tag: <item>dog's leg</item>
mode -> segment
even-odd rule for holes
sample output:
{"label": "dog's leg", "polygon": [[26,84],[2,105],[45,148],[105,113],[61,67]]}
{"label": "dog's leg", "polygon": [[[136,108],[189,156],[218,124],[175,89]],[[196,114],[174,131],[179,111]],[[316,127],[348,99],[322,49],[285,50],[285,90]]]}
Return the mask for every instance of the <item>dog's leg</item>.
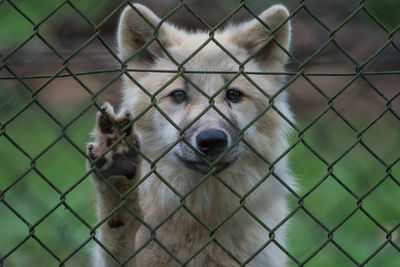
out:
{"label": "dog's leg", "polygon": [[[99,235],[95,235],[102,244],[96,245],[95,252],[94,266],[120,266],[123,262],[125,266],[134,266],[134,258],[126,263],[131,254],[134,253],[134,242],[136,232],[140,224],[134,215],[141,216],[137,196],[137,190],[127,193],[136,182],[140,176],[140,158],[137,153],[139,146],[136,136],[133,131],[132,126],[121,131],[130,121],[130,114],[127,112],[122,112],[115,114],[112,106],[106,103],[102,108],[103,113],[108,114],[105,116],[100,112],[98,113],[95,128],[93,134],[95,138],[95,142],[88,144],[88,153],[90,160],[87,164],[88,170],[92,169],[92,177],[97,193],[97,206],[99,219],[102,223],[97,231]],[[127,136],[118,142],[122,134]],[[106,152],[109,148],[110,152]]]}

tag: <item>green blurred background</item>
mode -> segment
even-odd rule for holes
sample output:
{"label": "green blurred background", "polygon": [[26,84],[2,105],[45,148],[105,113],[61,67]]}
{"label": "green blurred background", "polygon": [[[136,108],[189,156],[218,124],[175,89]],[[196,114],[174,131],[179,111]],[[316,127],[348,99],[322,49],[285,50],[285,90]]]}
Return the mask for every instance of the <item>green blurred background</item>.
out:
{"label": "green blurred background", "polygon": [[[0,259],[5,257],[5,266],[57,266],[61,260],[68,266],[88,266],[90,261],[90,227],[96,223],[94,191],[85,170],[85,144],[89,141],[96,110],[92,105],[106,100],[118,105],[120,84],[116,72],[85,75],[84,73],[103,69],[112,70],[119,67],[109,50],[115,51],[114,32],[121,1],[70,0],[70,4],[54,0],[30,1],[0,1],[0,189],[5,193],[0,196]],[[290,165],[299,182],[298,194],[305,197],[301,203],[308,212],[300,209],[288,220],[289,228],[287,251],[307,266],[356,266],[352,260],[371,266],[400,266],[400,96],[400,39],[398,30],[392,35],[387,33],[399,28],[400,21],[400,2],[396,0],[367,0],[364,8],[335,33],[335,43],[330,43],[302,67],[294,59],[288,66],[289,71],[298,71],[303,67],[305,72],[313,75],[299,77],[288,87],[289,101],[296,116],[296,125],[299,131],[294,131],[290,138],[292,144],[298,143],[289,153]],[[293,55],[300,62],[304,62],[328,41],[330,34],[327,28],[333,30],[359,6],[359,1],[315,1],[305,1],[305,6],[293,16]],[[239,1],[194,1],[186,1],[208,24],[215,25],[237,5]],[[200,22],[187,11],[181,10],[169,20],[191,28],[201,27]],[[167,14],[179,1],[149,1],[143,2],[161,16]],[[277,1],[245,1],[249,8],[257,13]],[[385,72],[393,74],[361,76],[353,81],[356,65],[366,63],[364,72]],[[94,26],[100,24],[100,38],[93,39],[86,48],[79,48],[93,36]],[[294,13],[301,1],[281,1]],[[238,21],[251,16],[242,9],[233,19]],[[290,195],[290,201],[293,211],[298,205],[298,199]],[[60,73],[65,76],[49,79],[63,67],[68,67]],[[104,90],[96,99],[91,95],[100,90]],[[377,24],[367,13],[374,16],[382,26]],[[74,78],[68,73],[82,73]],[[341,92],[332,102],[328,99]],[[381,49],[371,61],[370,56]],[[333,108],[324,112],[330,103]],[[300,132],[303,142],[298,142]],[[387,44],[390,35],[394,39]]]}

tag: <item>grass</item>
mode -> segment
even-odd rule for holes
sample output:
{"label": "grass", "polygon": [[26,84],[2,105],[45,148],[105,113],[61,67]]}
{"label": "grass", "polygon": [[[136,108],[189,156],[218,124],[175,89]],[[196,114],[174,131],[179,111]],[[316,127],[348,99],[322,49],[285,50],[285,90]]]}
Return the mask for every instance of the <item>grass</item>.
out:
{"label": "grass", "polygon": [[[400,164],[395,164],[392,168],[387,167],[399,160],[400,137],[398,133],[398,122],[389,114],[384,115],[381,120],[367,130],[361,139],[364,145],[357,143],[358,137],[351,129],[333,114],[328,113],[305,133],[304,138],[306,144],[314,150],[327,163],[325,164],[304,145],[300,144],[293,149],[290,154],[293,172],[297,175],[301,188],[300,195],[308,195],[304,198],[303,205],[319,222],[314,220],[302,210],[297,213],[290,219],[291,223],[289,238],[289,250],[301,262],[307,262],[306,266],[353,266],[352,260],[359,263],[368,262],[367,266],[400,266],[400,254],[398,248],[400,244],[399,236],[400,208],[398,204],[400,200],[400,188],[399,184],[400,170]],[[355,124],[362,130],[370,121],[358,117]],[[391,241],[397,245],[397,249],[391,245],[386,243],[386,232],[391,232]],[[307,261],[317,248],[322,248],[320,252]],[[294,208],[298,205],[298,200],[293,198],[291,202]],[[330,237],[336,245],[331,242],[324,246]],[[374,151],[375,157],[370,153],[368,149]],[[378,252],[375,256],[370,259],[371,254]],[[346,250],[347,256],[340,250]],[[303,127],[309,123],[302,122]],[[298,137],[293,136],[293,142]],[[323,224],[325,228],[321,227],[319,223]]]}
{"label": "grass", "polygon": [[[38,108],[33,105],[21,114],[6,127],[6,135],[12,139],[25,152],[21,152],[4,136],[0,136],[0,148],[2,155],[0,162],[0,189],[7,190],[5,194],[5,203],[0,203],[0,234],[2,242],[0,242],[0,257],[8,253],[28,236],[32,234],[31,238],[6,258],[6,266],[58,266],[57,260],[46,251],[46,247],[52,250],[59,259],[63,260],[72,254],[90,236],[90,230],[62,204],[62,200],[77,213],[88,225],[94,225],[96,221],[94,205],[95,197],[90,180],[87,178],[77,186],[73,188],[80,178],[85,177],[85,157],[73,147],[67,139],[63,138],[59,139],[62,129]],[[93,124],[95,111],[91,110],[86,113],[66,130],[71,141],[84,151]],[[87,266],[90,247],[93,242],[89,242],[84,248],[76,253],[68,260],[66,265],[73,266]],[[19,107],[10,108],[6,103],[0,106],[1,122],[3,123],[14,114]],[[77,113],[64,115],[58,113],[57,118],[65,125]],[[13,103],[24,103],[22,99],[14,99]],[[61,194],[70,190],[72,191],[65,195],[65,199],[61,199]],[[21,220],[18,216],[22,216],[28,225]],[[15,213],[10,210],[7,206],[11,206]],[[28,154],[33,160],[29,159],[24,153]],[[53,184],[60,193],[53,189]],[[34,226],[34,230],[30,230],[30,226]],[[53,213],[47,214],[54,209]]]}
{"label": "grass", "polygon": [[[301,196],[307,194],[302,203],[304,208],[297,211],[289,220],[288,251],[301,262],[306,262],[305,266],[355,266],[352,260],[361,263],[368,260],[367,266],[400,266],[400,252],[387,242],[385,230],[390,232],[392,242],[399,247],[400,197],[400,164],[396,164],[389,169],[360,143],[338,160],[357,140],[357,134],[332,114],[328,114],[304,133],[304,140],[326,163],[319,158],[303,143],[299,143],[289,154],[293,171],[297,176],[300,187],[297,193]],[[85,157],[71,143],[84,150],[94,121],[94,109],[87,112],[65,130],[70,140],[59,137],[64,130],[33,104],[7,125],[5,135],[0,135],[0,190],[6,190],[4,202],[0,202],[0,257],[9,254],[6,259],[6,266],[56,266],[67,258],[66,266],[88,266],[90,247],[94,244],[90,240],[83,248],[79,249],[90,237],[90,230],[82,221],[90,225],[95,225],[94,191],[88,177],[76,186],[77,182],[85,176]],[[399,122],[386,115],[363,134],[362,141],[388,166],[399,158],[400,137],[394,127]],[[6,98],[18,98],[0,104],[0,123],[6,122],[25,104],[16,94]],[[73,113],[54,113],[64,126],[84,108],[78,106]],[[305,127],[313,118],[304,115],[298,124],[300,128]],[[361,129],[370,121],[359,117],[355,124]],[[290,202],[294,210],[298,205],[298,199],[291,195]],[[80,215],[79,219],[68,210],[67,205]],[[299,138],[294,133],[291,137],[292,144]],[[12,142],[16,143],[24,152],[20,151]],[[28,237],[27,242],[17,246]],[[340,250],[346,250],[346,255]]]}

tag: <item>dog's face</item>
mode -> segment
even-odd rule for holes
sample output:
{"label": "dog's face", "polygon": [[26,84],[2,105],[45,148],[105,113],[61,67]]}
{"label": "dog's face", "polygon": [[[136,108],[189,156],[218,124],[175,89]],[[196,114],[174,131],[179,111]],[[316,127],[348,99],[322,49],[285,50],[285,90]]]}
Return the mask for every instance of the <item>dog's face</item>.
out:
{"label": "dog's face", "polygon": [[[215,33],[214,38],[224,49],[211,40],[199,50],[209,37],[208,33],[190,33],[176,28],[169,24],[162,24],[159,30],[158,41],[165,46],[165,51],[155,42],[140,50],[140,47],[153,37],[153,29],[129,6],[122,15],[118,33],[120,54],[123,59],[128,59],[132,54],[137,53],[128,63],[130,68],[152,69],[157,71],[144,73],[138,72],[132,74],[136,81],[126,79],[123,105],[133,111],[136,116],[143,114],[136,123],[136,130],[142,145],[142,151],[152,159],[163,158],[198,173],[221,172],[249,152],[247,145],[263,146],[274,142],[274,136],[282,118],[271,109],[270,99],[280,87],[281,80],[280,76],[251,75],[239,73],[240,68],[250,72],[271,72],[282,71],[286,61],[286,54],[272,42],[267,42],[270,30],[259,22],[255,20],[236,26],[232,26]],[[283,6],[274,6],[259,16],[271,28],[276,27],[289,15]],[[287,22],[275,34],[275,40],[288,49],[290,37],[290,26]],[[151,11],[140,5],[134,5],[152,24],[157,25],[159,20]],[[275,105],[284,105],[283,110],[288,109],[279,96],[273,100]],[[260,128],[264,131],[260,140]],[[243,68],[240,64],[246,61]]]}

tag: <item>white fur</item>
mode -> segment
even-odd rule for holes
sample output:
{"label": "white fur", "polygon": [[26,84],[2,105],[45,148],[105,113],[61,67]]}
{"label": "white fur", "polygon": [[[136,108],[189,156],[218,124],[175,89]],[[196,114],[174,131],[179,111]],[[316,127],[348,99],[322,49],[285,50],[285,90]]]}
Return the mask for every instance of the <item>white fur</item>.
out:
{"label": "white fur", "polygon": [[[272,234],[260,224],[241,205],[251,212],[270,229],[276,227],[288,213],[286,198],[287,190],[280,180],[292,188],[296,185],[284,157],[272,167],[249,148],[247,143],[270,162],[275,161],[288,148],[287,135],[290,131],[290,125],[273,109],[263,112],[270,102],[244,75],[239,75],[229,86],[245,91],[246,97],[243,102],[228,107],[223,97],[224,91],[214,99],[214,107],[224,114],[233,116],[239,128],[243,128],[259,114],[264,114],[245,131],[244,140],[238,144],[240,156],[232,165],[215,176],[211,175],[183,200],[174,191],[183,196],[199,184],[204,175],[183,166],[174,153],[179,148],[175,147],[155,163],[142,160],[141,177],[149,175],[139,187],[139,205],[144,221],[152,227],[157,227],[156,238],[180,260],[185,261],[212,237],[239,260],[244,263],[265,244],[270,240],[269,244],[252,259],[247,266],[286,266],[286,255],[276,246],[275,241],[285,248],[285,223]],[[164,117],[163,112],[178,126],[186,119],[188,123],[209,106],[209,100],[190,85],[188,91],[192,103],[188,106],[173,104],[167,95],[174,89],[187,87],[185,80],[174,73],[131,72],[130,74],[141,86],[137,85],[125,76],[122,107],[132,113],[135,118],[151,105],[154,105],[135,123],[135,132],[139,139],[142,151],[151,161],[155,160],[179,138],[179,131]],[[147,24],[130,6],[122,12],[117,36],[120,57],[124,60],[130,59],[127,63],[130,68],[177,70],[176,64],[171,61],[156,42],[151,43],[138,57],[129,57],[153,37],[153,27]],[[258,21],[254,20],[217,31],[214,38],[239,60],[244,61],[267,41],[271,32]],[[187,57],[208,39],[209,35],[205,32],[189,32],[164,22],[159,28],[158,38],[177,63],[185,61]],[[214,43],[210,42],[183,66],[187,71],[238,71],[240,66]],[[246,71],[283,71],[287,60],[285,53],[272,42],[244,66]],[[236,262],[212,240],[205,249],[189,262],[187,266],[238,266]],[[178,265],[153,240],[127,265],[150,266],[173,266]],[[213,95],[225,82],[221,74],[184,74],[208,95]],[[281,76],[249,75],[252,80],[270,96],[282,87],[284,80]],[[274,5],[259,16],[273,30],[290,15],[284,6]],[[212,108],[196,122],[196,127],[217,127],[224,119]],[[291,25],[287,22],[274,33],[275,40],[289,50]],[[286,101],[286,95],[282,93],[273,100],[274,106],[290,120],[294,120]],[[146,227],[140,226],[135,239],[131,241],[136,250],[149,240],[150,234]],[[156,28],[160,20],[153,12],[140,4],[134,5]],[[114,266],[115,262],[104,253],[97,252],[95,266]],[[118,242],[118,235],[132,234],[128,228],[110,230],[103,226],[100,231],[112,237],[109,231],[122,231],[115,234],[115,240],[106,243]],[[242,196],[252,189],[268,172],[272,173],[241,202],[236,193]],[[168,82],[172,82],[157,95],[155,103],[140,87],[153,94]],[[129,255],[133,245],[121,249],[120,256]],[[213,229],[225,220],[228,220],[212,233],[201,225],[206,224],[209,229]],[[169,183],[173,190],[161,180],[159,175]],[[187,210],[194,214],[201,222],[197,221]],[[184,207],[176,210],[184,202]],[[170,219],[159,226],[166,218]]]}

